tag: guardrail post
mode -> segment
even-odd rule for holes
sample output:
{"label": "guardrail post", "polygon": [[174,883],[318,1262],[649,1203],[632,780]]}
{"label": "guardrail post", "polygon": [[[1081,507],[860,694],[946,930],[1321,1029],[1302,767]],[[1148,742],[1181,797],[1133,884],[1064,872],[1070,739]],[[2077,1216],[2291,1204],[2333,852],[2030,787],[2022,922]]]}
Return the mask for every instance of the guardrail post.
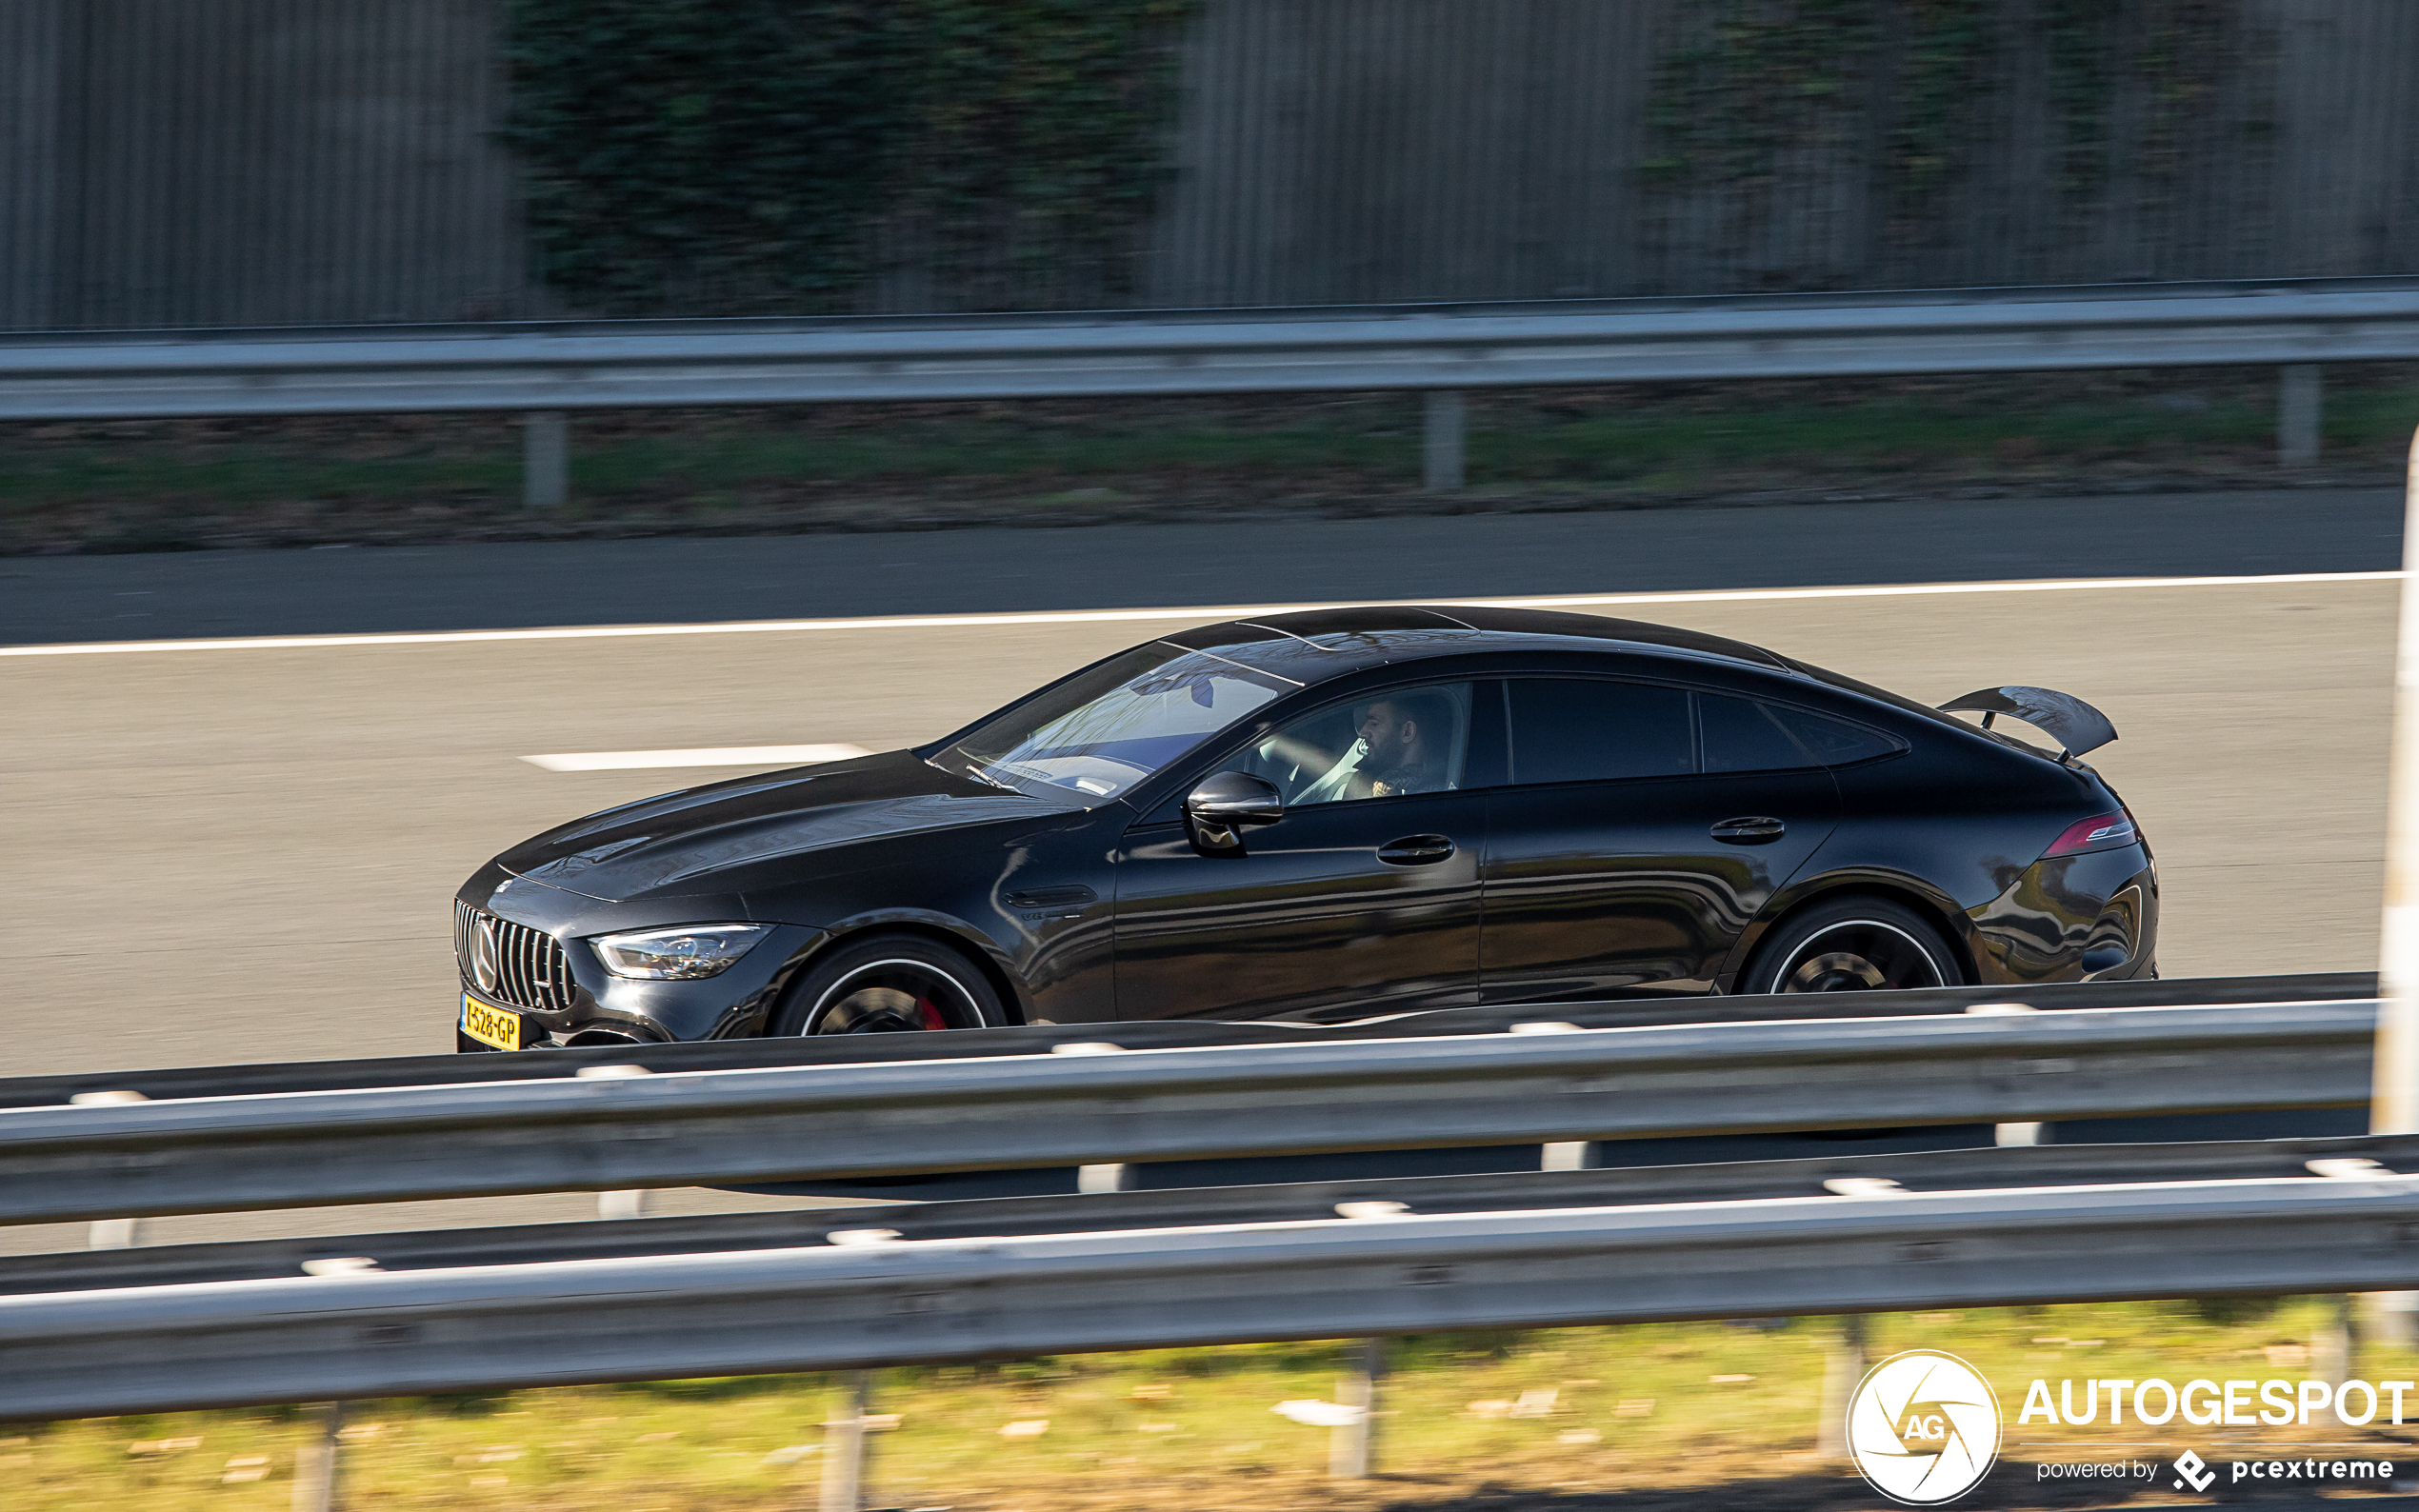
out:
{"label": "guardrail post", "polygon": [[[144,1221],[139,1218],[92,1219],[88,1227],[88,1249],[98,1250],[139,1247],[143,1241]],[[119,1105],[149,1101],[143,1093],[130,1089],[108,1089],[74,1093],[68,1099],[70,1105],[84,1106]]]}
{"label": "guardrail post", "polygon": [[1380,1338],[1359,1340],[1352,1348],[1349,1371],[1337,1380],[1337,1403],[1360,1409],[1353,1419],[1331,1429],[1329,1472],[1333,1479],[1358,1480],[1368,1478],[1373,1472],[1375,1426],[1380,1386],[1386,1368],[1387,1340]]}
{"label": "guardrail post", "polygon": [[[1994,1144],[2005,1147],[2035,1146],[2046,1143],[2044,1136],[2047,1125],[2041,1122],[2000,1123],[1994,1125]],[[2000,1016],[2031,1014],[2039,1011],[2032,1005],[2015,1003],[1969,1004],[1964,1011],[1970,1016]]]}
{"label": "guardrail post", "polygon": [[[2419,432],[2414,432],[2408,462],[2392,730],[2389,758],[2384,901],[2381,927],[2380,985],[2381,1004],[2373,1061],[2371,1132],[2384,1134],[2419,1133]],[[2380,1342],[2408,1347],[2418,1334],[2419,1292],[2376,1293],[2372,1321]]]}
{"label": "guardrail post", "polygon": [[1842,1459],[1848,1456],[1847,1419],[1850,1398],[1865,1374],[1868,1362],[1868,1321],[1863,1314],[1849,1314],[1837,1319],[1837,1332],[1827,1352],[1819,1402],[1817,1455],[1827,1459]]}
{"label": "guardrail post", "polygon": [[865,1424],[872,1404],[873,1374],[869,1370],[847,1371],[843,1377],[844,1403],[840,1415],[825,1422],[819,1512],[861,1512],[866,1433]]}
{"label": "guardrail post", "polygon": [[552,511],[564,506],[568,492],[568,422],[564,411],[531,411],[525,416],[524,478],[526,507],[533,510]]}
{"label": "guardrail post", "polygon": [[310,1410],[309,1421],[315,1434],[297,1450],[295,1477],[290,1504],[292,1512],[334,1512],[337,1501],[341,1441],[345,1413],[344,1402],[320,1403]]}
{"label": "guardrail post", "polygon": [[2289,365],[2280,369],[2278,418],[2279,464],[2289,467],[2314,465],[2319,459],[2322,446],[2323,369],[2318,364]]}
{"label": "guardrail post", "polygon": [[1423,440],[1423,487],[1430,492],[1457,490],[1465,485],[1466,402],[1463,392],[1457,389],[1429,389],[1425,392],[1425,419]]}
{"label": "guardrail post", "polygon": [[2357,1338],[2350,1297],[2339,1295],[2327,1298],[2325,1316],[2310,1343],[2312,1374],[2337,1389],[2356,1374]]}
{"label": "guardrail post", "polygon": [[88,1226],[88,1248],[95,1250],[139,1247],[142,1243],[143,1220],[122,1218],[94,1220]]}

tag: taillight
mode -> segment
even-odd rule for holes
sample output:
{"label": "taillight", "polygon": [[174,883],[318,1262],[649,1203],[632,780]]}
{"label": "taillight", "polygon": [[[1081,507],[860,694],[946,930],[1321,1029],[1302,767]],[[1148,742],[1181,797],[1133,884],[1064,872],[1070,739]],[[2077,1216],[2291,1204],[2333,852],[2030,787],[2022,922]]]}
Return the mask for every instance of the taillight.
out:
{"label": "taillight", "polygon": [[2069,826],[2044,851],[2042,859],[2126,846],[2139,843],[2138,828],[2129,814],[2120,811],[2088,818]]}

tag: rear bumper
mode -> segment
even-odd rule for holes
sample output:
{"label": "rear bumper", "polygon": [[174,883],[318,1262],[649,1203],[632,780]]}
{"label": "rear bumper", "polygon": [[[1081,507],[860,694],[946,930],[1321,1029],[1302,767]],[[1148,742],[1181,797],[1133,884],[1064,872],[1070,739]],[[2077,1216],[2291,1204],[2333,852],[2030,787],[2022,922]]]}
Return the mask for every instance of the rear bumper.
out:
{"label": "rear bumper", "polygon": [[2155,978],[2159,910],[2157,871],[2144,846],[2135,846],[2036,861],[1998,896],[1969,913],[1972,950],[1983,981],[2010,984]]}

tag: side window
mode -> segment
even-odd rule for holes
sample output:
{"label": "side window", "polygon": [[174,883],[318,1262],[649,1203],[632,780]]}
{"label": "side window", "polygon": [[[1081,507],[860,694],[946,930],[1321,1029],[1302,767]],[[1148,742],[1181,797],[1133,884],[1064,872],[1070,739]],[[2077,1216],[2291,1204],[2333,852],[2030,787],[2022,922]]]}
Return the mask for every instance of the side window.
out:
{"label": "side window", "polygon": [[1842,766],[1904,749],[1903,744],[1882,733],[1842,721],[1786,707],[1773,707],[1769,711],[1821,765],[1828,766]]}
{"label": "side window", "polygon": [[1769,709],[1745,699],[1701,692],[1697,694],[1704,772],[1723,773],[1809,768],[1818,765],[1774,719]]}
{"label": "side window", "polygon": [[1275,783],[1288,807],[1454,790],[1464,786],[1473,693],[1469,683],[1455,683],[1385,691],[1320,711],[1288,726],[1243,752],[1234,766]]}
{"label": "side window", "polygon": [[1695,769],[1688,693],[1679,689],[1610,681],[1516,677],[1509,682],[1513,781],[1521,786],[1688,774]]}

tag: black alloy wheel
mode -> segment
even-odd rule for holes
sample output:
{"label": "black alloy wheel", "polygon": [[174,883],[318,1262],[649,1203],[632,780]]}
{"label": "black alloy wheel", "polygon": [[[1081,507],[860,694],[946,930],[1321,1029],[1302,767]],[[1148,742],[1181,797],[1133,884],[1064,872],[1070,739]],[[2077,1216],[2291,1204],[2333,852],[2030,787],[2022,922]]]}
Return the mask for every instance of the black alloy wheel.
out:
{"label": "black alloy wheel", "polygon": [[1907,989],[1959,985],[1963,977],[1948,945],[1932,926],[1903,906],[1880,899],[1857,897],[1820,906],[1784,925],[1759,948],[1753,967],[1742,978],[1740,992],[1783,994]]}
{"label": "black alloy wheel", "polygon": [[846,1035],[975,1028],[1006,1022],[995,992],[979,967],[958,950],[919,936],[885,935],[854,943],[814,964],[787,995],[771,1032],[778,1035]]}

